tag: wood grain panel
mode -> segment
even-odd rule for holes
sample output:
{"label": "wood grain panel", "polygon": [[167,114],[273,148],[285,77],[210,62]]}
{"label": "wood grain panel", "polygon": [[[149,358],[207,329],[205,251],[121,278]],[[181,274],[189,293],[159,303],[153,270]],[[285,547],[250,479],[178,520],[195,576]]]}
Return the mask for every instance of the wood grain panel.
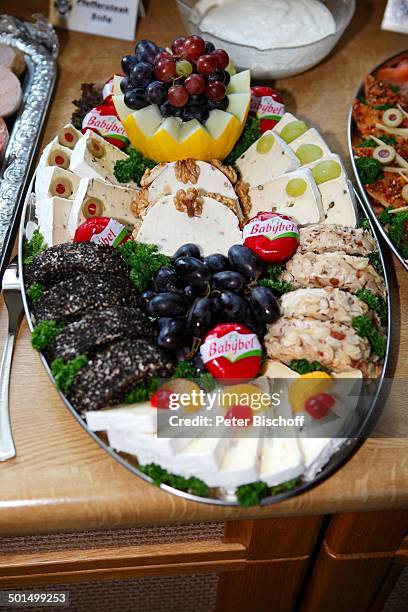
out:
{"label": "wood grain panel", "polygon": [[[259,518],[408,508],[408,440],[391,436],[406,423],[406,397],[398,390],[391,390],[378,430],[383,436],[366,442],[349,463],[326,482],[308,493],[276,506],[244,509],[224,508],[189,502],[165,493],[141,481],[117,464],[96,445],[73,419],[59,398],[31,347],[27,325],[23,324],[17,343],[11,381],[11,415],[18,456],[0,467],[0,534],[9,535],[134,526],[138,524],[167,523],[246,518]],[[355,90],[361,78],[374,63],[406,46],[406,36],[379,31],[384,4],[382,0],[365,0],[357,3],[357,12],[349,29],[333,53],[320,65],[304,74],[277,82],[285,97],[288,109],[304,117],[321,129],[330,146],[347,160],[346,130],[348,109]],[[60,31],[61,48],[58,83],[42,139],[43,146],[68,119],[72,109],[70,101],[78,96],[80,83],[85,81],[104,82],[119,66],[120,57],[131,50],[132,45],[127,42],[90,36],[80,33]],[[408,349],[408,276],[396,263],[397,275],[395,285],[397,318],[393,329],[392,352],[396,366],[396,377],[406,380],[408,373],[407,353]],[[148,17],[139,23],[138,38],[153,38],[160,44],[167,44],[173,35],[184,32],[173,0],[151,0],[148,4]],[[17,3],[13,0],[1,0],[1,11],[27,16],[36,11],[48,12],[48,0],[27,0]],[[0,303],[0,346],[5,339],[6,317],[4,306]]]}

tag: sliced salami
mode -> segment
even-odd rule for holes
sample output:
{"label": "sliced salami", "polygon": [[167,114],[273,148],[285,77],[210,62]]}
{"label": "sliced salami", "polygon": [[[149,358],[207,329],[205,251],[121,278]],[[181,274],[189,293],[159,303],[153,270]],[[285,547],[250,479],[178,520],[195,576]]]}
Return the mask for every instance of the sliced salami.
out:
{"label": "sliced salami", "polygon": [[13,114],[18,108],[21,102],[22,96],[22,92],[20,82],[14,73],[0,65],[0,117],[7,117]]}

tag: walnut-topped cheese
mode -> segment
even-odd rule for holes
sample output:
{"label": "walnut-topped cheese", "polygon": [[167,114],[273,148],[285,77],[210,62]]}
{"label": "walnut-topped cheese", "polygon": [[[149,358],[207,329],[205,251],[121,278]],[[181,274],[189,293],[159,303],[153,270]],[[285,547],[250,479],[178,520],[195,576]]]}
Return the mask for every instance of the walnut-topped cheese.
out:
{"label": "walnut-topped cheese", "polygon": [[136,216],[139,217],[145,212],[149,205],[148,192],[148,188],[144,186],[137,194],[132,204],[132,209]]}
{"label": "walnut-topped cheese", "polygon": [[177,161],[175,164],[175,176],[177,180],[185,184],[189,183],[196,184],[199,178],[200,174],[200,168],[195,159],[188,158],[188,159]]}
{"label": "walnut-topped cheese", "polygon": [[216,159],[212,159],[211,161],[210,159],[210,164],[212,165],[223,173],[229,180],[233,185],[237,182],[238,178],[237,174],[233,167],[231,165],[223,164],[220,160]]}
{"label": "walnut-topped cheese", "polygon": [[186,191],[182,189],[178,190],[174,198],[174,204],[177,210],[181,212],[186,212],[189,217],[199,216],[202,214],[203,202],[203,198],[196,189],[192,188],[188,188]]}

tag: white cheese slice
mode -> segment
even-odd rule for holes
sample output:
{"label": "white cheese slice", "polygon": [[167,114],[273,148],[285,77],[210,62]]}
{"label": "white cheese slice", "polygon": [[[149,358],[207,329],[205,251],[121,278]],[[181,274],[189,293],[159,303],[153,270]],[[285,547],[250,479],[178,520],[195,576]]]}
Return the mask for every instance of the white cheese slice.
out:
{"label": "white cheese slice", "polygon": [[[69,165],[72,154],[72,150],[59,144],[57,137],[55,137],[44,149],[40,157],[38,164],[38,168],[46,166],[53,166],[57,165],[63,168],[65,164],[67,170]],[[57,164],[55,159],[58,153],[61,153],[65,163],[63,164],[61,163]]]}
{"label": "white cheese slice", "polygon": [[305,469],[303,474],[303,478],[308,481],[313,480],[330,459],[347,440],[343,438],[317,438],[299,437],[299,445],[303,461],[305,465]]}
{"label": "white cheese slice", "polygon": [[[83,135],[81,131],[77,129],[70,123],[64,125],[59,131],[57,135],[57,139],[60,144],[71,149],[73,149],[76,143]],[[67,129],[70,136],[67,141],[66,133]]]}
{"label": "white cheese slice", "polygon": [[[324,215],[321,198],[320,194],[311,172],[307,169],[301,169],[294,172],[288,173],[271,180],[260,186],[251,188],[249,192],[252,204],[250,214],[251,217],[260,212],[268,211],[277,212],[287,215],[303,225],[318,223],[324,219]],[[288,195],[286,190],[291,181],[298,179],[302,179],[307,187],[302,195],[295,197]]]}
{"label": "white cheese slice", "polygon": [[[67,193],[68,199],[74,200],[80,180],[79,177],[68,170],[65,170],[56,166],[44,166],[38,168],[36,172],[35,183],[35,192],[36,196],[46,198],[55,196],[51,191],[52,186],[54,182],[61,178],[65,180],[66,183],[71,185],[72,191]],[[56,187],[58,191],[58,185]]]}
{"label": "white cheese slice", "polygon": [[355,227],[357,222],[357,207],[353,187],[350,181],[344,176],[318,185],[322,200],[324,212],[323,224],[335,224],[352,227]]}
{"label": "white cheese slice", "polygon": [[70,199],[55,197],[49,198],[37,198],[36,203],[36,213],[39,225],[39,229],[44,238],[44,240],[48,247],[59,244],[70,242],[71,238],[68,229],[68,222],[73,202]]}
{"label": "white cheese slice", "polygon": [[[92,131],[88,130],[77,142],[72,152],[70,166],[70,170],[78,175],[82,178],[97,178],[102,179],[115,185],[129,187],[137,189],[137,185],[132,181],[123,184],[118,181],[114,175],[114,167],[116,162],[120,160],[126,160],[128,155]],[[95,157],[89,148],[91,141],[95,141],[102,153],[101,157]]]}
{"label": "white cheese slice", "polygon": [[88,218],[95,216],[103,216],[112,218],[128,226],[133,226],[138,220],[132,209],[132,204],[137,194],[136,190],[125,187],[116,186],[99,179],[90,178],[88,179],[81,179],[77,191],[73,204],[69,222],[69,230],[72,237],[73,237],[78,226]]}
{"label": "white cheese slice", "polygon": [[120,429],[130,429],[137,430],[143,433],[155,433],[157,424],[156,411],[149,402],[143,402],[130,405],[125,404],[112,408],[95,411],[90,411],[86,413],[87,424],[92,431],[105,431],[117,428]]}
{"label": "white cheese slice", "polygon": [[263,441],[260,474],[259,478],[270,486],[274,486],[295,478],[302,474],[304,467],[297,439],[295,437],[289,438],[284,438],[277,437],[273,438],[265,438]]}
{"label": "white cheese slice", "polygon": [[337,162],[339,164],[340,168],[340,173],[339,177],[347,176],[343,163],[339,155],[331,153],[332,154],[326,155],[315,161],[305,165],[301,167],[303,168],[307,168],[311,170],[317,165],[322,162],[331,161]]}
{"label": "white cheese slice", "polygon": [[285,112],[278,123],[272,128],[272,131],[275,132],[280,135],[284,127],[290,123],[291,123],[298,120],[297,117],[292,114],[288,112]]}
{"label": "white cheese slice", "polygon": [[268,359],[266,363],[266,367],[262,375],[263,376],[273,380],[278,379],[298,378],[299,374],[278,360]]}
{"label": "white cheese slice", "polygon": [[[237,160],[236,164],[239,169],[243,180],[253,187],[261,185],[282,174],[296,170],[300,166],[300,162],[294,153],[291,149],[276,132],[271,131],[267,131]],[[269,136],[273,138],[273,144],[267,152],[262,153],[258,151],[258,143],[264,138]]]}
{"label": "white cheese slice", "polygon": [[148,434],[140,432],[136,429],[124,428],[116,428],[107,430],[109,445],[113,448],[118,451],[124,452],[138,456],[139,451],[153,452],[155,456],[172,456],[181,450],[191,442],[193,438],[171,437],[159,437],[155,434]]}
{"label": "white cheese slice", "polygon": [[155,203],[163,196],[174,194],[181,189],[186,190],[190,188],[194,188],[204,195],[208,193],[215,193],[227,198],[231,199],[235,202],[237,215],[241,218],[242,214],[234,187],[227,177],[217,168],[211,164],[203,161],[196,161],[199,173],[198,179],[194,182],[190,180],[186,182],[179,180],[176,176],[177,163],[173,162],[166,164],[158,173],[156,177],[149,186],[148,193],[148,201]]}
{"label": "white cheese slice", "polygon": [[311,128],[290,143],[289,146],[292,150],[292,151],[296,153],[299,147],[306,144],[312,144],[317,146],[321,149],[324,156],[332,154],[328,146],[320,134],[315,128]]}
{"label": "white cheese slice", "polygon": [[137,241],[157,244],[162,252],[167,255],[173,255],[178,247],[188,242],[193,242],[198,245],[204,256],[216,252],[226,254],[231,245],[242,243],[242,236],[236,215],[226,206],[209,197],[203,197],[203,208],[200,216],[189,217],[187,213],[176,209],[173,196],[164,196],[150,208],[143,220],[137,235]]}

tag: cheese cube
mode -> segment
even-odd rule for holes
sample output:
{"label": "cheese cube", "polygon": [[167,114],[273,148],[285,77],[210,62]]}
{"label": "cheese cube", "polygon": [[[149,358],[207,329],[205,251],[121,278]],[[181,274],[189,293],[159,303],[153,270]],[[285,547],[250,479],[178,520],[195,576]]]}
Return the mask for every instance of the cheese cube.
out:
{"label": "cheese cube", "polygon": [[72,150],[59,144],[57,137],[55,137],[44,149],[41,155],[40,159],[38,163],[38,168],[46,166],[57,166],[63,169],[69,169],[70,162],[72,154]]}
{"label": "cheese cube", "polygon": [[192,242],[198,245],[204,256],[216,252],[226,254],[231,245],[242,243],[242,234],[239,228],[237,216],[225,205],[209,197],[203,197],[203,206],[201,215],[191,217],[185,212],[176,209],[173,196],[164,196],[150,208],[143,220],[137,235],[137,241],[157,244],[163,253],[170,256],[182,245],[188,242]]}
{"label": "cheese cube", "polygon": [[95,411],[90,411],[85,414],[88,426],[93,431],[105,431],[117,428],[120,429],[134,429],[144,433],[155,433],[157,424],[156,412],[148,401],[130,405],[123,404],[112,408]]}
{"label": "cheese cube", "polygon": [[265,132],[236,162],[243,180],[248,183],[251,187],[257,187],[284,173],[294,171],[300,166],[300,162],[294,153],[291,149],[276,132],[270,131]]}
{"label": "cheese cube", "polygon": [[[250,213],[251,217],[260,212],[268,211],[277,212],[287,215],[303,225],[315,223],[319,223],[324,217],[323,209],[320,194],[312,175],[310,171],[306,169],[302,169],[294,172],[285,174],[266,183],[258,187],[251,188],[249,192],[252,205]],[[296,197],[288,194],[293,186],[299,184],[297,181],[302,181],[304,192],[300,195]]]}
{"label": "cheese cube", "polygon": [[71,239],[68,229],[68,222],[73,202],[70,199],[55,197],[49,198],[40,198],[36,200],[36,213],[39,224],[39,229],[44,238],[44,240],[48,247],[58,244],[69,242]]}
{"label": "cheese cube", "polygon": [[70,170],[78,175],[82,178],[97,178],[102,179],[115,185],[129,187],[137,189],[137,185],[132,181],[125,183],[120,183],[114,175],[114,166],[117,161],[128,159],[128,155],[123,152],[100,136],[89,130],[77,142],[72,152],[70,166]]}
{"label": "cheese cube", "polygon": [[304,468],[297,439],[294,437],[282,438],[284,437],[277,437],[273,438],[265,438],[263,441],[260,471],[260,479],[270,486],[274,486],[295,478],[301,475]]}
{"label": "cheese cube", "polygon": [[137,194],[137,191],[126,187],[121,187],[113,185],[99,179],[91,178],[80,179],[80,181],[73,204],[69,222],[69,230],[72,237],[73,237],[78,226],[87,219],[96,216],[103,216],[112,218],[128,226],[133,226],[138,220],[132,209],[132,204]]}
{"label": "cheese cube", "polygon": [[345,226],[355,227],[357,222],[357,209],[353,186],[349,180],[344,176],[318,185],[319,190],[321,195],[324,212],[324,224],[337,224]]}
{"label": "cheese cube", "polygon": [[292,141],[288,146],[296,153],[301,145],[312,144],[317,146],[321,149],[322,153],[322,157],[331,154],[331,152],[328,146],[322,137],[319,133],[315,128],[311,128],[299,137]]}
{"label": "cheese cube", "polygon": [[59,144],[69,148],[73,149],[78,140],[83,136],[82,132],[74,127],[70,122],[61,128],[58,132],[57,137]]}
{"label": "cheese cube", "polygon": [[272,128],[272,131],[275,132],[280,135],[284,127],[290,123],[297,121],[297,117],[292,114],[288,112],[285,112],[278,123]]}
{"label": "cheese cube", "polygon": [[69,171],[57,166],[44,166],[38,168],[36,172],[35,183],[35,192],[36,196],[46,198],[55,196],[58,197],[63,197],[73,200],[75,197],[80,180],[78,176]]}

